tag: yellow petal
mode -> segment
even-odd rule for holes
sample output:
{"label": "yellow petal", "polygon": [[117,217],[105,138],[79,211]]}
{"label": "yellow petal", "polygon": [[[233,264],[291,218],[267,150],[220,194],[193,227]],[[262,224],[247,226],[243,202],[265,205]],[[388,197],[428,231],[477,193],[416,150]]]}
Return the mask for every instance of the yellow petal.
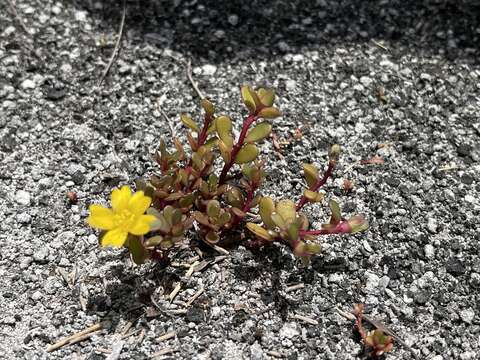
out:
{"label": "yellow petal", "polygon": [[112,230],[110,230],[102,237],[101,241],[101,245],[104,247],[108,246],[115,247],[121,247],[125,242],[127,238],[128,234],[125,230],[124,232],[121,228],[116,228]]}
{"label": "yellow petal", "polygon": [[156,217],[152,215],[143,215],[138,218],[138,219],[129,230],[130,233],[136,235],[143,235],[149,232],[150,230],[150,224],[154,222],[156,218]]}
{"label": "yellow petal", "polygon": [[97,204],[94,204],[89,207],[90,214],[87,220],[88,224],[92,227],[99,229],[106,230],[111,230],[114,226],[114,214],[112,210]]}
{"label": "yellow petal", "polygon": [[145,196],[143,191],[138,191],[131,197],[128,203],[128,207],[130,211],[136,215],[140,215],[145,213],[146,209],[147,210],[151,203],[151,198],[146,196]]}
{"label": "yellow petal", "polygon": [[120,211],[124,209],[128,206],[129,201],[132,197],[130,188],[128,186],[124,186],[120,189],[114,189],[111,194],[111,199],[112,207],[116,212]]}

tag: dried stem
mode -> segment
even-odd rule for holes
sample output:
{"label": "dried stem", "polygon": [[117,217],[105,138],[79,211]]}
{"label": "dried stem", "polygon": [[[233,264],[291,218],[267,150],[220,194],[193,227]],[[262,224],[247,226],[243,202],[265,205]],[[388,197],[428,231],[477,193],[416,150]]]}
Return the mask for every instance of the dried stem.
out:
{"label": "dried stem", "polygon": [[126,13],[126,0],[123,0],[123,8],[122,17],[119,30],[116,44],[114,50],[108,63],[103,72],[97,85],[98,86],[100,86],[107,75],[115,59],[120,48],[121,40],[123,36],[123,32],[125,23]]}

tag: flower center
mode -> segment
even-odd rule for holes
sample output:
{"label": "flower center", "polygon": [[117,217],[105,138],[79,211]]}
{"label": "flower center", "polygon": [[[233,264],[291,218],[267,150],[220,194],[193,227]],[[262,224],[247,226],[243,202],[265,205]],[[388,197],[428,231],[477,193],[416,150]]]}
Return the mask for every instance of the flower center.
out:
{"label": "flower center", "polygon": [[114,214],[114,221],[115,227],[120,228],[125,231],[128,231],[131,227],[135,221],[136,216],[135,215],[135,214],[126,209],[121,211]]}

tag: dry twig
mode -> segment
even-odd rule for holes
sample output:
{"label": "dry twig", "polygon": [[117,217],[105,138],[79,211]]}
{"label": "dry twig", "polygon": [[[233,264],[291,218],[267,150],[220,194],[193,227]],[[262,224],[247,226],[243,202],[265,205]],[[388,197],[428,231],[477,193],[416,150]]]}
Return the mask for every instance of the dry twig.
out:
{"label": "dry twig", "polygon": [[121,42],[123,35],[124,28],[126,15],[126,0],[123,0],[123,8],[122,17],[118,34],[117,42],[116,42],[114,50],[108,63],[103,72],[97,85],[98,87],[100,86],[110,70],[111,66],[112,66],[115,59],[120,48]]}
{"label": "dry twig", "polygon": [[186,307],[188,307],[204,292],[204,288],[202,287],[190,298],[186,304]]}
{"label": "dry twig", "polygon": [[162,341],[166,341],[175,337],[177,332],[173,331],[164,334],[157,338],[157,341],[162,342]]}
{"label": "dry twig", "polygon": [[16,9],[15,5],[12,0],[8,0],[8,3],[11,10],[15,18],[18,22],[22,29],[26,34],[30,36],[31,34],[22,18],[19,15]]}
{"label": "dry twig", "polygon": [[101,322],[94,325],[75,334],[65,338],[49,346],[46,351],[51,352],[56,350],[66,345],[69,345],[77,343],[86,339],[97,333],[101,330],[106,327],[106,323]]}

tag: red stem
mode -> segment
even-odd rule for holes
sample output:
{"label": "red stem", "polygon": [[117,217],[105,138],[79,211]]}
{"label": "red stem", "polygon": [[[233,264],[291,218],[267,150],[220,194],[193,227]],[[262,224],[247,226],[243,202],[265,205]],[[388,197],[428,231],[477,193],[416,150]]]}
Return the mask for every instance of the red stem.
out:
{"label": "red stem", "polygon": [[[324,176],[311,186],[310,186],[309,190],[314,191],[316,191],[315,192],[327,182],[328,178],[332,176],[333,170],[335,166],[335,161],[330,160],[328,164],[328,166],[327,170],[324,175]],[[303,194],[302,197],[296,207],[297,211],[301,210],[308,200],[307,199]]]}
{"label": "red stem", "polygon": [[309,230],[300,230],[299,233],[300,237],[302,237],[308,235],[320,235],[337,234],[350,233],[351,231],[351,227],[348,222],[348,220],[342,220],[333,228],[329,229]]}
{"label": "red stem", "polygon": [[237,143],[233,146],[231,154],[231,158],[229,162],[225,164],[222,170],[219,180],[219,185],[223,185],[227,176],[228,172],[235,162],[236,155],[237,155],[244,143],[248,130],[253,123],[258,119],[256,112],[255,114],[251,114],[244,120],[241,133],[240,134]]}
{"label": "red stem", "polygon": [[205,143],[205,142],[207,138],[207,132],[210,125],[213,120],[213,118],[207,114],[205,114],[205,119],[203,127],[198,137],[197,143],[199,148],[201,146]]}

